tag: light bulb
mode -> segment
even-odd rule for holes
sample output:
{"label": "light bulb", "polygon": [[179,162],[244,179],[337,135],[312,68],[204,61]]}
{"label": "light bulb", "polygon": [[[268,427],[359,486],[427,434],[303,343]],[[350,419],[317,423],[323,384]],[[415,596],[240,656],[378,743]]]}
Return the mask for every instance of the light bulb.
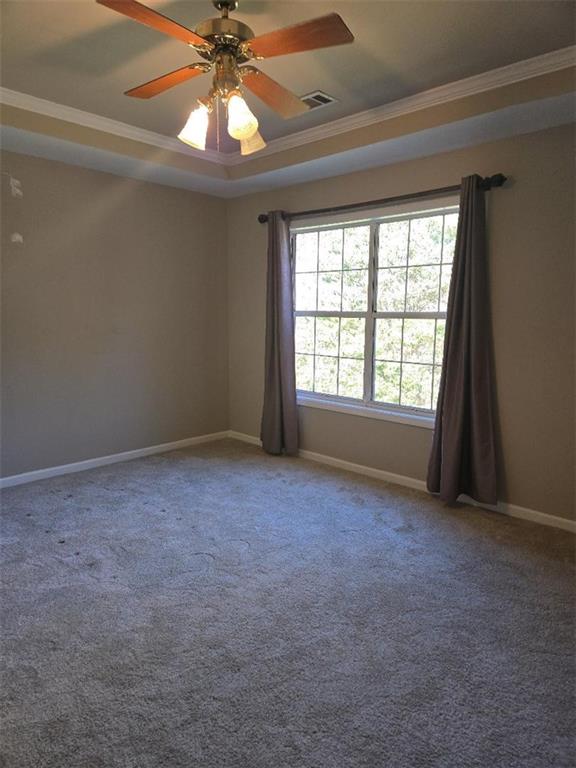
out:
{"label": "light bulb", "polygon": [[209,118],[209,108],[201,102],[198,107],[191,112],[185,125],[178,135],[178,139],[187,144],[193,147],[201,150],[205,150]]}
{"label": "light bulb", "polygon": [[258,121],[247,105],[245,101],[239,92],[233,92],[229,97],[227,101],[228,115],[228,132],[230,136],[238,140],[247,139],[253,136],[258,128]]}
{"label": "light bulb", "polygon": [[257,129],[256,131],[249,139],[240,139],[241,151],[241,155],[249,155],[265,147],[266,143],[261,135]]}

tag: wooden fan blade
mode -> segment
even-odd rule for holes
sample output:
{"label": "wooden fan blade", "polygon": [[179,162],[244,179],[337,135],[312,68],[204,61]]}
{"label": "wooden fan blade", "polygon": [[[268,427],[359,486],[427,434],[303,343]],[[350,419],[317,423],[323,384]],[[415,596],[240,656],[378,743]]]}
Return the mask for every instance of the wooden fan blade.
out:
{"label": "wooden fan blade", "polygon": [[246,70],[240,69],[242,83],[265,103],[286,119],[308,112],[309,108],[301,99],[274,80],[259,70],[249,66]]}
{"label": "wooden fan blade", "polygon": [[210,69],[209,65],[200,64],[192,64],[166,74],[125,92],[125,95],[138,98],[147,99],[157,95],[179,84],[204,73]]}
{"label": "wooden fan blade", "polygon": [[271,32],[246,41],[245,46],[257,57],[267,58],[280,55],[351,43],[355,39],[351,32],[338,14],[334,13]]}
{"label": "wooden fan blade", "polygon": [[134,0],[96,0],[96,2],[165,34],[178,39],[190,45],[206,47],[212,47],[208,41],[182,25]]}

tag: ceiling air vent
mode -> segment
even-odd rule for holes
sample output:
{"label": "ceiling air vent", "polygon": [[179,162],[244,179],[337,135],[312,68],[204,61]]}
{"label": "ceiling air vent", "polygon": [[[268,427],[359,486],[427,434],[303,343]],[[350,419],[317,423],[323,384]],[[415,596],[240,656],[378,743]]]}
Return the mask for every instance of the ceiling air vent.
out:
{"label": "ceiling air vent", "polygon": [[328,95],[321,91],[314,91],[314,92],[301,96],[301,100],[308,105],[310,109],[314,109],[326,106],[337,101],[334,97]]}

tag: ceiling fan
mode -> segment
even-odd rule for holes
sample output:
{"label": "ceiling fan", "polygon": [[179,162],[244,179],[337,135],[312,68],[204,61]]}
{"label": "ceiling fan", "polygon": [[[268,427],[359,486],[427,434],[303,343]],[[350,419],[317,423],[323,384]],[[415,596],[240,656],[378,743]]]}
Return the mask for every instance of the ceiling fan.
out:
{"label": "ceiling fan", "polygon": [[209,117],[218,98],[224,103],[228,116],[228,133],[240,141],[242,154],[247,155],[264,147],[265,143],[258,131],[258,122],[242,97],[241,85],[248,89],[284,118],[290,118],[306,112],[309,108],[300,98],[248,62],[287,54],[350,43],[355,39],[339,15],[334,13],[254,37],[253,31],[245,23],[229,18],[229,13],[237,8],[239,0],[211,0],[222,16],[201,21],[193,31],[134,0],[95,0],[100,4],[185,43],[194,49],[207,62],[196,62],[166,74],[126,91],[127,96],[148,99],[192,78],[214,70],[212,87],[206,97],[198,99],[198,105],[191,113],[186,124],[178,136],[180,140],[198,149],[205,150]]}

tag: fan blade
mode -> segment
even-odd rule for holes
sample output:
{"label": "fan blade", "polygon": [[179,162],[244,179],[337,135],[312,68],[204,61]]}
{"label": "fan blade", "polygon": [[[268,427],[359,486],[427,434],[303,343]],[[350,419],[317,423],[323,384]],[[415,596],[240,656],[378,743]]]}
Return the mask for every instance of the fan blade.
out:
{"label": "fan blade", "polygon": [[134,0],[95,0],[100,4],[105,6],[154,29],[191,45],[212,48],[211,44],[206,40],[192,31],[163,15]]}
{"label": "fan blade", "polygon": [[338,14],[334,13],[271,32],[249,40],[244,44],[255,56],[264,58],[350,43],[354,40],[354,36]]}
{"label": "fan blade", "polygon": [[177,85],[202,74],[210,69],[209,65],[199,63],[187,66],[171,72],[147,82],[139,86],[126,91],[125,95],[138,98],[147,99],[157,95]]}
{"label": "fan blade", "polygon": [[279,114],[286,119],[302,114],[308,111],[309,107],[293,93],[259,70],[252,67],[248,67],[244,70],[240,69],[242,83],[265,103]]}

